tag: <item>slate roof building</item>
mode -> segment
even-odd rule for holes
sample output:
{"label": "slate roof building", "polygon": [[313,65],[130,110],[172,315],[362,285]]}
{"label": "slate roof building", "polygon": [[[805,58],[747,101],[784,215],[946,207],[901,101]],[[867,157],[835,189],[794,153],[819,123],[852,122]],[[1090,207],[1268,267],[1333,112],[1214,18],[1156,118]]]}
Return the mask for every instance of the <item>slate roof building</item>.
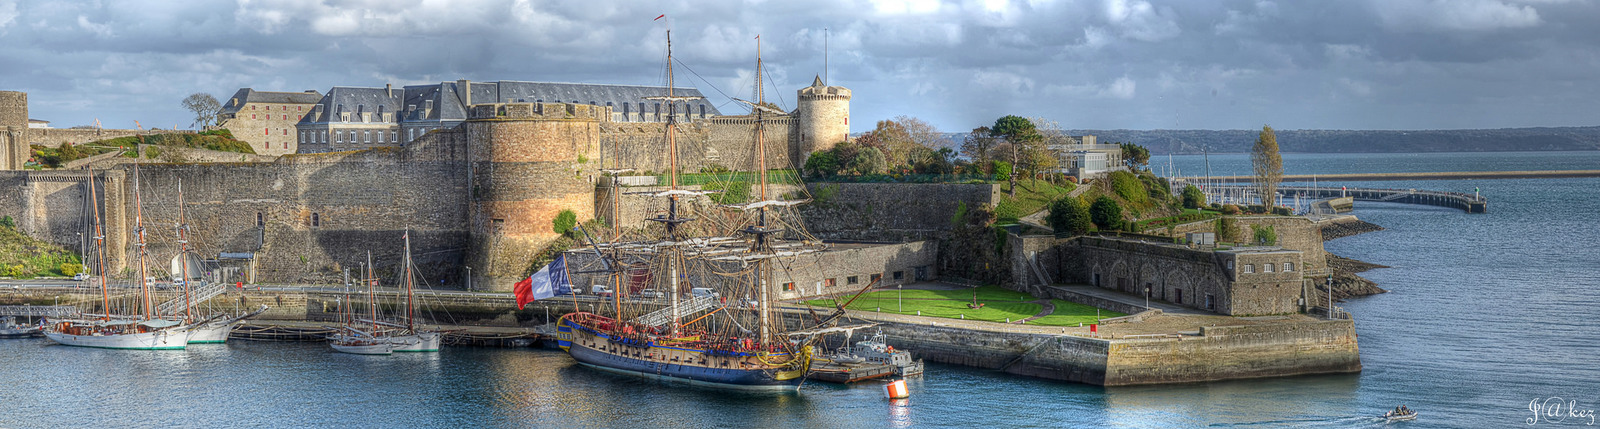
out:
{"label": "slate roof building", "polygon": [[[479,104],[515,103],[568,103],[610,107],[612,122],[664,122],[669,111],[681,112],[683,121],[702,120],[721,115],[715,106],[704,100],[682,103],[674,110],[646,97],[666,95],[666,87],[509,81],[481,82],[459,81],[434,84],[407,86],[397,90],[390,86],[379,88],[335,87],[296,126],[299,132],[300,153],[312,153],[357,150],[375,147],[403,145],[433,130],[453,128],[466,121],[468,106]],[[683,96],[702,96],[697,89],[676,87],[673,94]]]}
{"label": "slate roof building", "polygon": [[236,139],[250,143],[253,150],[260,154],[277,155],[297,152],[296,126],[313,105],[324,97],[314,89],[301,92],[281,92],[257,91],[251,88],[242,88],[224,102],[219,127],[229,130]]}

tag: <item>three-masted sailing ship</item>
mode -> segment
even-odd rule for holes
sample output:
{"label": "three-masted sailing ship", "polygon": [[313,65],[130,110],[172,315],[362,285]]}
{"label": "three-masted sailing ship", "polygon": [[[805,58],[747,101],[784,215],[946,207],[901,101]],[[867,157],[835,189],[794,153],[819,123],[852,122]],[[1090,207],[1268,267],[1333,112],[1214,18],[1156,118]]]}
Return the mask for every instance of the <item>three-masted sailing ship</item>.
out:
{"label": "three-masted sailing ship", "polygon": [[[618,232],[615,239],[602,243],[591,236],[587,251],[597,260],[597,272],[608,277],[612,285],[608,311],[573,312],[559,318],[556,328],[559,346],[582,365],[606,371],[733,390],[796,390],[811,367],[813,336],[796,340],[774,308],[774,271],[779,262],[823,249],[820,240],[809,239],[798,220],[780,221],[777,210],[805,202],[800,200],[776,200],[769,195],[764,126],[767,114],[780,113],[763,106],[758,44],[756,102],[750,104],[754,118],[754,162],[760,191],[756,202],[732,201],[722,197],[719,204],[697,204],[716,192],[680,187],[676,130],[680,104],[698,98],[675,95],[672,80],[671,32],[667,36],[666,96],[647,98],[668,104],[664,135],[671,170],[667,190],[644,193],[646,197],[666,199],[665,214],[646,219],[652,223],[631,240],[621,238],[628,233]],[[664,293],[666,297],[647,300],[624,298],[630,288],[623,285],[625,277],[637,297],[650,297],[649,291]],[[686,215],[697,207],[705,208],[700,222]]]}

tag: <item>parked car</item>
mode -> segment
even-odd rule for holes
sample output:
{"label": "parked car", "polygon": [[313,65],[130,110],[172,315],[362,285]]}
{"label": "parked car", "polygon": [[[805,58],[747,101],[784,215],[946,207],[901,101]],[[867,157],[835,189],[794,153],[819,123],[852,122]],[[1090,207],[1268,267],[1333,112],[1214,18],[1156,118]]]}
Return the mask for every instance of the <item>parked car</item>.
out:
{"label": "parked car", "polygon": [[88,274],[84,273],[77,273],[73,278],[74,281],[81,281],[85,280],[89,278]]}
{"label": "parked car", "polygon": [[660,298],[664,295],[654,289],[643,289],[639,294],[639,298],[650,299],[655,299]]}
{"label": "parked car", "polygon": [[614,292],[610,287],[603,285],[593,285],[590,292],[598,296],[607,297],[611,296]]}
{"label": "parked car", "polygon": [[701,287],[691,288],[690,292],[691,296],[696,298],[704,296],[717,297],[721,295],[714,291],[710,288]]}

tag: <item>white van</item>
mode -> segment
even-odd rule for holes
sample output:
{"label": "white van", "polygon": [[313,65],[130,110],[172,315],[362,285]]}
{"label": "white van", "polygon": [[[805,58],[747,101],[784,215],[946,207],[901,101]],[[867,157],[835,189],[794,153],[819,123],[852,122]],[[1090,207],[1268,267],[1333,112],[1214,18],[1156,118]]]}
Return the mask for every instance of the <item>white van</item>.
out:
{"label": "white van", "polygon": [[593,285],[591,288],[591,293],[600,296],[609,296],[614,293],[608,286],[602,285]]}
{"label": "white van", "polygon": [[706,296],[713,297],[717,297],[721,296],[710,288],[701,287],[691,288],[690,292],[691,296],[696,298]]}

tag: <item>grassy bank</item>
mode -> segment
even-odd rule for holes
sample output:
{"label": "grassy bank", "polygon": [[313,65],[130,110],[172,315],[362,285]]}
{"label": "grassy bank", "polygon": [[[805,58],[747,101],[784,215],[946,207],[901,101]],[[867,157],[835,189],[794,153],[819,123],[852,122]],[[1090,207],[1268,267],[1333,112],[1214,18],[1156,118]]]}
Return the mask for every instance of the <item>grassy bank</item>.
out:
{"label": "grassy bank", "polygon": [[80,272],[81,263],[79,255],[62,247],[31,238],[16,229],[14,221],[10,216],[0,218],[0,277],[27,279],[43,276],[72,276]]}
{"label": "grassy bank", "polygon": [[[974,289],[942,290],[883,290],[865,293],[847,308],[851,310],[997,322],[1015,321],[1038,315],[1044,308],[1037,299],[1022,293],[1003,289],[995,286],[986,286]],[[1119,317],[1126,314],[1060,300],[1048,300],[1055,307],[1051,314],[1026,324],[1032,325],[1053,326],[1073,326],[1096,323],[1099,318]],[[834,299],[818,299],[803,302],[808,305],[829,308],[850,300],[851,294]],[[970,308],[975,293],[978,304],[983,304],[982,308]]]}

